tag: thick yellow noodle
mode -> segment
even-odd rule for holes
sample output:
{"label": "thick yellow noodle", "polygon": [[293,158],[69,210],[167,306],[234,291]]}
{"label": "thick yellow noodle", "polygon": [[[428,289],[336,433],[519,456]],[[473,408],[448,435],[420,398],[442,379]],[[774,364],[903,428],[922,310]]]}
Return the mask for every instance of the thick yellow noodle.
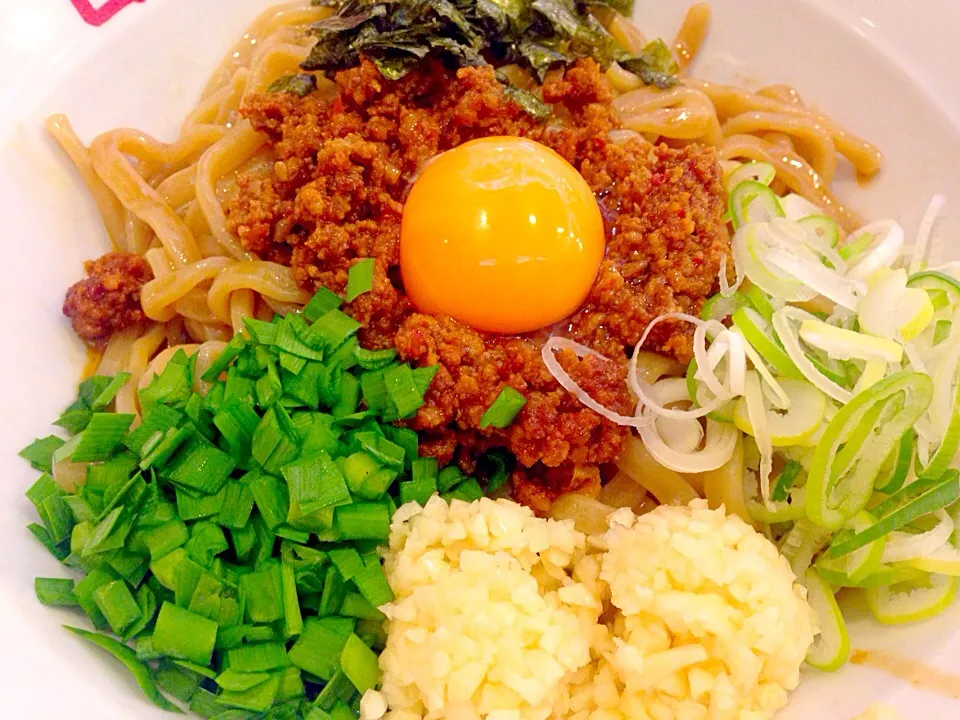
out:
{"label": "thick yellow noodle", "polygon": [[238,238],[234,237],[227,229],[226,216],[217,194],[217,180],[234,171],[253,156],[264,144],[263,138],[244,120],[235,126],[228,134],[205,153],[198,164],[196,182],[196,198],[212,233],[224,250],[230,255],[239,260],[254,260],[255,256],[244,249]]}
{"label": "thick yellow noodle", "polygon": [[[117,411],[139,414],[138,391],[180,350],[196,357],[195,390],[204,394],[210,385],[199,379],[235,333],[244,331],[245,318],[268,319],[300,309],[310,296],[298,286],[292,268],[261,260],[246,250],[227,222],[225,204],[237,191],[237,174],[269,175],[276,159],[239,111],[246,96],[266,90],[276,78],[297,71],[313,43],[306,28],[330,14],[332,9],[293,0],[264,11],[215,70],[194,109],[184,118],[178,139],[166,144],[134,130],[121,129],[103,133],[86,148],[63,115],[52,116],[46,127],[74,164],[96,203],[114,249],[143,254],[155,277],[142,288],[141,303],[149,323],[117,333],[105,348],[97,371],[103,374],[129,371],[131,379],[116,396]],[[711,14],[707,3],[692,6],[672,45],[680,70],[680,83],[667,91],[648,86],[614,62],[606,73],[617,96],[613,104],[623,126],[610,137],[617,143],[638,133],[650,141],[680,146],[695,142],[714,146],[721,160],[763,160],[776,168],[776,183],[810,199],[850,231],[860,220],[834,197],[829,187],[838,170],[838,158],[845,158],[862,177],[878,173],[882,159],[877,149],[821,113],[806,106],[791,86],[770,86],[754,92],[697,79],[688,74],[705,37]],[[700,494],[749,520],[744,499],[742,445],[726,467],[700,476],[681,475],[660,466],[646,452],[641,441],[633,437],[620,461],[620,472],[601,500],[617,506],[626,504],[643,513],[659,502],[685,503]],[[624,48],[638,53],[648,41],[638,26],[599,4],[590,10]],[[683,372],[676,363],[651,355],[650,372],[657,376]],[[532,80],[515,66],[504,68],[514,82],[535,89]],[[68,484],[86,468],[63,467],[56,470]],[[320,91],[335,90],[331,81],[318,76]]]}
{"label": "thick yellow noodle", "polygon": [[123,207],[115,193],[105,184],[95,170],[91,161],[89,150],[76,135],[66,116],[61,113],[50,117],[46,122],[46,128],[68,156],[80,174],[98,209],[114,249],[123,250],[126,246],[125,240],[124,215]]}
{"label": "thick yellow noodle", "polygon": [[208,300],[211,309],[220,321],[230,325],[231,319],[230,299],[232,294],[243,289],[253,290],[263,296],[280,301],[302,305],[308,301],[310,296],[297,285],[291,268],[271,262],[261,261],[245,261],[235,263],[218,275],[209,291]]}

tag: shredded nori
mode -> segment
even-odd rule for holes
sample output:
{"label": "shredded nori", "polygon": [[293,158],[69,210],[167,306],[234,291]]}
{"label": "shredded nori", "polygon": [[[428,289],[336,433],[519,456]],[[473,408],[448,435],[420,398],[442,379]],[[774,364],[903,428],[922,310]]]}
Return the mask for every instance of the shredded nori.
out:
{"label": "shredded nori", "polygon": [[[516,64],[528,70],[542,82],[549,69],[569,66],[580,58],[591,57],[605,68],[615,61],[646,83],[665,89],[676,84],[677,65],[666,45],[660,39],[647,44],[639,54],[631,54],[616,41],[589,10],[590,5],[579,0],[314,0],[314,4],[336,8],[334,14],[314,24],[310,30],[316,41],[301,69],[310,72],[330,72],[358,65],[362,57],[374,63],[384,77],[393,80],[400,79],[428,57],[437,58],[451,67]],[[543,119],[548,116],[551,108],[532,92],[511,86],[506,81],[509,96],[534,118]],[[598,0],[597,4],[628,15],[632,8],[632,0]]]}
{"label": "shredded nori", "polygon": [[277,93],[293,93],[300,97],[304,97],[317,90],[317,81],[316,76],[307,73],[282,76],[275,81],[268,87],[268,92]]}

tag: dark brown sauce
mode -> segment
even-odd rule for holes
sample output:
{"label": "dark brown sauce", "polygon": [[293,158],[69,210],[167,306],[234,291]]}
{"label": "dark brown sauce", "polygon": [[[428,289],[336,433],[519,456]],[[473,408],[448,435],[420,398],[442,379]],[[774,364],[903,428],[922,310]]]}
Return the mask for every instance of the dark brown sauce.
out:
{"label": "dark brown sauce", "polygon": [[887,651],[879,650],[854,650],[850,658],[851,663],[858,665],[866,665],[883,671],[910,684],[918,689],[938,693],[954,699],[960,699],[960,675],[941,671],[922,662]]}

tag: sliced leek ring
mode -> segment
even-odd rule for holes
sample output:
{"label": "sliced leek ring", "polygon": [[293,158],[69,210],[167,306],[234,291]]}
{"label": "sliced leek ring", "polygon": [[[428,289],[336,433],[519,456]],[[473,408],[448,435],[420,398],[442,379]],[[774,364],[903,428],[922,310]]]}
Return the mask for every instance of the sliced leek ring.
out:
{"label": "sliced leek ring", "polygon": [[799,332],[800,338],[809,345],[824,351],[834,358],[845,360],[857,359],[866,360],[876,359],[889,363],[899,363],[903,355],[903,347],[898,342],[836,327],[816,319],[802,321]]}
{"label": "sliced leek ring", "polygon": [[957,577],[960,577],[960,551],[955,544],[949,543],[925,556],[912,559],[906,562],[912,567],[926,572]]}
{"label": "sliced leek ring", "polygon": [[866,589],[865,594],[868,605],[875,618],[882,624],[893,625],[920,621],[935,616],[947,608],[953,601],[960,586],[960,578],[941,574],[925,573],[921,578],[896,584]]}
{"label": "sliced leek ring", "polygon": [[808,664],[822,671],[833,672],[840,669],[846,662],[850,653],[850,640],[844,619],[832,589],[816,570],[811,568],[806,573],[804,578],[808,593],[807,600],[818,616],[820,631],[807,653],[806,660]]}
{"label": "sliced leek ring", "polygon": [[729,193],[741,183],[748,180],[760,183],[765,186],[769,186],[776,177],[776,171],[773,165],[764,162],[754,161],[737,166],[728,172],[726,184]]}
{"label": "sliced leek ring", "polygon": [[846,575],[842,558],[829,558],[827,554],[822,554],[816,561],[815,566],[823,578],[833,586],[848,587],[874,588],[912,581],[924,577],[925,573],[905,563],[881,564],[867,577],[855,582]]}
{"label": "sliced leek ring", "polygon": [[927,328],[934,318],[935,308],[928,291],[920,287],[908,287],[908,278],[905,270],[897,269],[883,274],[871,284],[858,309],[858,317],[861,329],[866,333],[891,340],[900,339],[905,341],[913,339]]}
{"label": "sliced leek ring", "polygon": [[[856,584],[861,582],[877,571],[881,564],[888,536],[882,537],[846,555],[835,559],[836,567],[844,572],[849,582]],[[862,511],[847,523],[846,527],[856,533],[860,532],[875,524],[875,520],[868,512]]]}
{"label": "sliced leek ring", "polygon": [[[776,409],[765,399],[764,406],[768,431],[773,446],[782,447],[803,444],[819,429],[822,423],[827,404],[826,396],[809,382],[787,378],[780,378],[779,383],[790,400],[790,408],[784,411]],[[740,398],[735,407],[733,415],[735,425],[742,431],[750,435],[754,435],[754,429],[749,417],[745,398]]]}

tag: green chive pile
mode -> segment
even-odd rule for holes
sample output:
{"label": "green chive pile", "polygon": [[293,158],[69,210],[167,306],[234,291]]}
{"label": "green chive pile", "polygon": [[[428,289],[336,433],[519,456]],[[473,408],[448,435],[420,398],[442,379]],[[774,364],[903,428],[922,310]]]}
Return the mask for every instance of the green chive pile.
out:
{"label": "green chive pile", "polygon": [[[153,702],[168,711],[183,712],[167,695],[205,718],[343,720],[357,717],[360,696],[379,682],[378,654],[385,639],[379,607],[393,598],[376,549],[388,539],[392,514],[399,503],[424,502],[434,494],[471,501],[484,495],[480,483],[454,466],[439,469],[435,458],[419,458],[417,433],[393,423],[416,414],[437,367],[415,369],[397,362],[395,350],[367,351],[356,342],[357,322],[339,310],[342,298],[322,288],[301,312],[266,322],[251,319],[201,378],[195,378],[194,359],[179,351],[139,394],[143,420],[111,411],[114,397],[130,376],[92,377],[81,384],[77,401],[56,421],[70,436],[39,439],[20,453],[43,473],[26,494],[42,519],[28,528],[63,564],[83,573],[83,580],[37,578],[36,595],[43,604],[82,609],[98,632],[68,628],[121,660]],[[52,478],[55,464],[86,463],[85,482],[69,493]],[[489,425],[509,424],[522,404],[508,393],[490,408]],[[490,454],[485,458],[488,493],[503,485],[508,475],[504,455]],[[348,297],[369,290],[361,268],[348,286]],[[210,388],[204,395],[195,392],[199,379]]]}

